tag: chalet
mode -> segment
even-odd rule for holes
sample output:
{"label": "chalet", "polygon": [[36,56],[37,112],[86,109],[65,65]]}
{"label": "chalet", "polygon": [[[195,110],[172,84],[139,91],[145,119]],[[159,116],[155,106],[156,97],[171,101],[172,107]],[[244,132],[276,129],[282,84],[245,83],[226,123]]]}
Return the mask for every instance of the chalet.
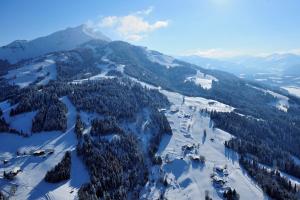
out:
{"label": "chalet", "polygon": [[200,156],[196,155],[190,155],[190,158],[191,160],[199,162],[200,160]]}
{"label": "chalet", "polygon": [[45,150],[37,150],[33,152],[33,155],[36,156],[40,156],[45,154]]}
{"label": "chalet", "polygon": [[222,174],[226,171],[226,167],[221,165],[216,165],[214,168],[215,171],[219,173],[223,173]]}
{"label": "chalet", "polygon": [[191,117],[192,116],[188,114],[184,114],[184,118],[190,119]]}
{"label": "chalet", "polygon": [[196,155],[190,155],[190,159],[197,162],[205,163],[205,157],[201,155],[202,156]]}
{"label": "chalet", "polygon": [[213,176],[212,179],[213,183],[217,186],[222,186],[227,182],[225,180],[217,176]]}
{"label": "chalet", "polygon": [[194,145],[189,144],[185,144],[187,145],[182,146],[182,150],[184,151],[188,150],[186,151],[192,151],[194,149]]}
{"label": "chalet", "polygon": [[22,171],[20,168],[21,167],[15,167],[14,169],[8,172],[5,172],[5,170],[3,176],[8,179],[13,179],[16,175],[17,177],[18,173]]}
{"label": "chalet", "polygon": [[54,153],[54,149],[48,149],[47,153],[49,154],[49,155]]}

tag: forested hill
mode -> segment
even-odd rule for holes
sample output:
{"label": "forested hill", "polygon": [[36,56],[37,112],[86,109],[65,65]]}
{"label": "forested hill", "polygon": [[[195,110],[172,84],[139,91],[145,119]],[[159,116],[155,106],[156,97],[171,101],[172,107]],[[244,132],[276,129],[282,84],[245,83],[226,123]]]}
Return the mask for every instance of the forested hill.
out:
{"label": "forested hill", "polygon": [[[77,137],[77,152],[87,167],[90,177],[90,182],[82,186],[79,192],[80,199],[94,198],[112,199],[137,198],[142,188],[148,180],[149,167],[163,162],[161,157],[156,155],[163,136],[172,134],[172,128],[164,113],[171,105],[167,97],[161,93],[161,90],[178,93],[187,97],[202,97],[209,100],[208,104],[212,107],[218,102],[233,108],[231,112],[220,112],[204,110],[200,112],[209,113],[215,127],[227,131],[235,137],[225,143],[226,147],[233,149],[248,159],[267,165],[272,165],[289,174],[300,177],[300,168],[294,160],[294,156],[300,157],[300,100],[294,97],[289,96],[280,90],[274,91],[266,86],[240,79],[233,75],[222,71],[204,69],[199,66],[184,62],[167,55],[121,41],[97,40],[85,40],[72,49],[61,49],[21,60],[13,64],[4,59],[0,61],[1,69],[0,100],[4,105],[9,104],[8,109],[1,111],[0,131],[29,137],[35,134],[54,131],[68,132],[70,128],[68,124],[68,114],[70,110],[65,102],[66,97],[75,108],[76,116],[75,132]],[[30,130],[24,131],[13,128],[7,120],[30,112],[33,116]],[[59,163],[56,168],[49,171],[47,181],[66,180],[69,176],[69,169],[65,169]],[[249,171],[252,165],[242,160]],[[67,162],[71,167],[68,155]],[[148,89],[145,85],[156,89]],[[60,174],[60,168],[65,172]]]}

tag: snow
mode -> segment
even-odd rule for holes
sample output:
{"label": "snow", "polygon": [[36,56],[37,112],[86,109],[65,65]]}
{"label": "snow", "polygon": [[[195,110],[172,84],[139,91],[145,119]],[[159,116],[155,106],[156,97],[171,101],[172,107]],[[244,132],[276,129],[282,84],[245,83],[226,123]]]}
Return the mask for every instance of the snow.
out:
{"label": "snow", "polygon": [[149,108],[144,108],[143,110],[138,113],[137,114],[134,120],[129,121],[125,121],[121,124],[119,125],[124,129],[122,130],[127,130],[132,133],[137,137],[137,139],[141,141],[144,152],[148,152],[149,145],[148,147],[148,145],[150,140],[157,130],[157,126],[156,128],[154,124],[151,124],[150,113]]}
{"label": "snow", "polygon": [[10,127],[15,129],[19,131],[24,133],[25,134],[29,134],[31,133],[32,121],[37,112],[38,111],[35,111],[31,112],[23,113],[12,117],[7,121],[10,125]]}
{"label": "snow", "polygon": [[11,109],[16,107],[18,105],[9,105],[11,104],[7,101],[2,101],[4,102],[0,102],[0,108],[3,112],[3,116],[5,120],[10,126],[10,128],[12,128],[21,132],[24,134],[30,135],[31,133],[32,121],[37,112],[35,111],[23,113],[14,116],[10,116],[10,113]]}
{"label": "snow", "polygon": [[166,67],[167,68],[169,68],[178,66],[180,65],[174,62],[176,60],[173,57],[165,55],[155,51],[147,50],[146,52],[148,59],[152,62],[157,63]]}
{"label": "snow", "polygon": [[102,34],[102,33],[86,25],[82,25],[72,28],[68,28],[64,30],[58,31],[49,35],[35,39],[30,41],[26,41],[22,40],[15,41],[3,47],[0,47],[0,59],[8,60],[10,63],[14,64],[21,60],[31,58],[37,57],[51,52],[54,52],[73,49],[84,43],[89,41],[93,39],[98,39],[108,41],[110,41],[110,39]]}
{"label": "snow", "polygon": [[[165,113],[173,131],[173,136],[166,135],[163,137],[157,154],[161,156],[164,161],[160,170],[157,165],[151,169],[150,180],[146,185],[141,194],[141,199],[158,199],[161,193],[164,193],[167,199],[198,199],[205,196],[205,191],[208,191],[211,199],[222,199],[222,191],[227,187],[235,188],[240,195],[241,199],[268,199],[263,192],[241,168],[238,162],[238,154],[224,147],[224,142],[228,140],[233,136],[222,130],[213,128],[213,123],[210,119],[208,114],[199,112],[206,107],[208,110],[213,109],[222,112],[231,112],[233,108],[217,102],[211,108],[205,99],[198,97],[185,97],[177,93],[161,90],[161,92],[167,96],[172,105],[171,109]],[[219,165],[227,166],[228,176],[221,177],[226,181],[224,189],[216,187],[212,181],[211,174],[214,173],[214,168]],[[205,156],[206,160],[205,164],[190,159],[190,156]],[[186,145],[190,145],[193,150],[186,152],[181,149]],[[165,189],[160,180],[166,177],[168,185]],[[203,134],[206,129],[206,136]]]}
{"label": "snow", "polygon": [[227,112],[231,112],[235,109],[234,108],[230,106],[214,100],[211,100],[200,97],[185,97],[185,101],[188,106],[195,106],[200,109],[207,109],[207,111]]}
{"label": "snow", "polygon": [[47,84],[50,80],[55,80],[57,75],[55,61],[52,59],[45,58],[47,59],[45,59],[41,61],[34,61],[28,64],[25,64],[20,67],[16,69],[11,70],[3,77],[9,80],[9,84],[13,85],[17,85],[22,88],[26,87],[30,84],[34,82],[39,78],[43,79],[36,84],[43,85]]}
{"label": "snow", "polygon": [[[288,174],[282,171],[277,169],[277,167],[274,167],[276,168],[260,163],[258,163],[258,167],[259,166],[262,168],[264,168],[269,171],[275,170],[280,172],[281,177],[283,177],[292,182],[291,183],[294,187],[295,183],[296,185],[300,185],[300,179],[291,175]],[[294,157],[293,157],[296,164],[299,164],[299,162],[298,158]]]}
{"label": "snow", "polygon": [[261,91],[265,93],[265,94],[267,93],[271,95],[277,99],[279,100],[275,103],[275,107],[279,110],[283,111],[284,112],[288,112],[289,106],[289,101],[288,103],[289,98],[285,96],[272,91],[250,85],[248,85],[248,86]]}
{"label": "snow", "polygon": [[286,87],[281,87],[284,89],[288,91],[290,95],[291,94],[292,95],[300,98],[300,88],[299,87],[291,86],[284,86]]}
{"label": "snow", "polygon": [[107,73],[112,70],[114,70],[118,71],[122,73],[124,73],[124,71],[125,65],[120,64],[116,64],[113,62],[107,59],[103,59],[103,61],[107,62],[107,64],[98,64],[97,67],[101,69],[101,73],[98,74],[90,77],[89,78],[74,80],[71,82],[74,83],[80,84],[85,81],[96,80],[107,79],[112,78],[116,78],[113,76],[108,76]]}
{"label": "snow", "polygon": [[[16,167],[20,167],[22,171],[11,181],[1,178],[0,181],[0,185],[4,192],[8,194],[12,186],[16,185],[17,189],[13,196],[14,199],[75,199],[78,190],[83,183],[89,182],[89,176],[83,164],[76,154],[76,149],[77,139],[74,130],[76,115],[76,110],[67,97],[64,97],[60,100],[67,105],[68,110],[67,115],[67,131],[63,133],[59,131],[45,132],[33,134],[32,136],[25,138],[17,135],[5,133],[0,133],[0,160],[8,159],[9,160],[8,164],[1,164],[0,173],[1,175],[5,169],[7,171]],[[56,165],[62,158],[64,154],[67,150],[71,151],[72,160],[71,179],[67,181],[55,184],[46,183],[43,179],[47,171]],[[54,153],[50,155],[40,156],[33,156],[28,153],[43,149],[54,149]],[[19,156],[15,155],[17,151],[21,152],[25,152],[28,154]],[[4,105],[4,103],[0,103],[0,107]]]}
{"label": "snow", "polygon": [[185,82],[193,82],[197,85],[198,85],[204,89],[208,90],[211,89],[212,85],[212,82],[215,81],[216,81],[217,83],[218,79],[210,75],[206,74],[203,73],[198,70],[197,71],[196,75],[189,77],[188,76],[185,80]]}
{"label": "snow", "polygon": [[12,107],[8,101],[6,100],[7,101],[0,102],[0,109],[2,110],[4,119],[7,121],[9,120],[10,116],[10,111]]}
{"label": "snow", "polygon": [[[164,135],[157,154],[163,158],[163,163],[161,168],[154,166],[150,169],[150,178],[141,193],[141,199],[158,199],[161,193],[165,193],[165,197],[169,199],[199,199],[200,196],[204,197],[207,190],[210,195],[213,199],[222,199],[222,193],[226,187],[230,187],[235,188],[240,195],[242,199],[268,199],[263,192],[246,173],[240,166],[238,162],[238,154],[224,147],[224,142],[228,140],[233,136],[226,132],[218,129],[213,129],[213,123],[207,114],[199,112],[202,110],[222,112],[233,112],[234,108],[220,102],[199,97],[187,97],[175,92],[171,92],[137,80],[129,76],[130,79],[139,83],[148,88],[157,89],[162,93],[167,96],[172,105],[170,109],[166,111],[166,116],[170,124],[173,131],[173,135]],[[122,127],[129,130],[137,135],[139,140],[144,144],[148,143],[150,131],[147,132],[148,120],[147,110],[143,110],[134,121],[121,124]],[[226,182],[224,188],[217,188],[212,181],[211,175],[217,165],[227,165],[228,176],[223,178]],[[81,112],[81,117],[88,127],[84,132],[87,133],[90,128],[90,122],[92,118],[99,117],[94,114]],[[190,156],[194,157],[200,155],[205,156],[206,160],[205,164],[190,160]],[[185,153],[181,150],[184,145],[190,145],[194,147],[192,151]],[[164,176],[170,185],[165,189],[160,181]],[[107,140],[113,139],[114,135],[108,135]],[[208,134],[204,138],[204,130]],[[145,149],[148,146],[144,145]]]}

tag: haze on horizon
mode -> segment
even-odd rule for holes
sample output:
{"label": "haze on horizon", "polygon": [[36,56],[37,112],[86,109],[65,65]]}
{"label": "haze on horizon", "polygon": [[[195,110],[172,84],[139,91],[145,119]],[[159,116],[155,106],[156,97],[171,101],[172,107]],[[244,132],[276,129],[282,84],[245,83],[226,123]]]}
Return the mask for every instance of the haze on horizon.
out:
{"label": "haze on horizon", "polygon": [[115,1],[103,2],[95,0],[87,1],[73,1],[69,0],[63,1],[56,0],[50,1],[31,0],[25,1],[9,0],[0,2],[0,25],[1,29],[0,46],[5,45],[17,39],[33,39],[69,27],[77,26],[84,23],[104,33],[114,40],[123,40],[173,55],[198,55],[207,57],[220,58],[244,55],[262,55],[274,53],[291,53],[300,54],[300,25],[300,16],[298,12],[300,8],[300,2],[296,0],[277,1],[263,0],[207,0],[201,1],[193,0],[185,2],[179,0],[169,1],[150,1],[142,0],[129,4],[123,1]]}

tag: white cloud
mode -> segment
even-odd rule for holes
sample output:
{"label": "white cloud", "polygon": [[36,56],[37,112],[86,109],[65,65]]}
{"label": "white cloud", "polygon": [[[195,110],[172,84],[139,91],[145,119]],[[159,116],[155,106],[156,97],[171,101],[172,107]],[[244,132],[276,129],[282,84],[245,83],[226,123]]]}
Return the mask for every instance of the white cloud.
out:
{"label": "white cloud", "polygon": [[138,15],[149,15],[151,13],[153,13],[151,12],[155,9],[153,8],[155,7],[151,6],[150,7],[144,10],[138,11],[135,13]]}
{"label": "white cloud", "polygon": [[127,15],[129,16],[120,17],[119,19],[119,23],[117,27],[117,31],[123,35],[126,36],[128,36],[132,34],[137,34],[150,32],[155,30],[158,29],[168,26],[168,21],[158,21],[152,24],[151,24],[143,19],[142,17],[131,15]]}
{"label": "white cloud", "polygon": [[142,40],[145,36],[144,35],[132,34],[130,35],[128,35],[127,38],[129,41],[138,41]]}
{"label": "white cloud", "polygon": [[99,22],[99,26],[102,27],[111,27],[115,25],[116,25],[116,24],[118,21],[118,17],[114,16],[109,16],[104,18]]}
{"label": "white cloud", "polygon": [[152,12],[154,8],[152,7],[147,8],[149,9],[139,11],[125,16],[108,16],[101,18],[99,22],[90,22],[89,25],[95,29],[100,30],[104,28],[109,29],[115,32],[121,37],[126,40],[133,41],[138,41],[142,39],[148,35],[149,33],[159,29],[167,27],[169,25],[169,21],[167,20],[159,20],[152,23],[146,20],[144,17]]}
{"label": "white cloud", "polygon": [[276,53],[283,54],[288,53],[300,55],[300,49],[291,49],[289,50],[283,51],[279,51]]}

